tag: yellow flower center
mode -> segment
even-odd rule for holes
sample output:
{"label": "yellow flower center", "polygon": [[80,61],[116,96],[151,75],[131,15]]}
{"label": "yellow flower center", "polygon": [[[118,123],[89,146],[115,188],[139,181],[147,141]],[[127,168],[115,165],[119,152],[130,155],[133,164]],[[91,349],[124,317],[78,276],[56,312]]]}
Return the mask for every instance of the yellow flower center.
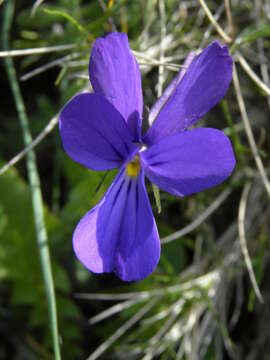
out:
{"label": "yellow flower center", "polygon": [[140,160],[138,155],[136,155],[132,161],[127,164],[126,169],[126,173],[129,177],[134,178],[138,176],[140,171]]}

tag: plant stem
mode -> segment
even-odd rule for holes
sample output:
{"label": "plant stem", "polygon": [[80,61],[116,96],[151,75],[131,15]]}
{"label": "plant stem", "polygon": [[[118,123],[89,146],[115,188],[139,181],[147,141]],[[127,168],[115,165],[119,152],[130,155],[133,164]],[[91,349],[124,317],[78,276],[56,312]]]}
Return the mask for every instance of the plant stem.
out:
{"label": "plant stem", "polygon": [[[49,312],[54,349],[55,359],[60,360],[61,358],[59,343],[56,304],[53,278],[52,274],[50,256],[47,238],[47,234],[44,220],[43,205],[39,176],[36,163],[36,158],[33,149],[30,149],[26,155],[26,163],[32,201],[33,210],[36,234],[41,263],[41,266],[44,280],[47,299],[49,307]],[[23,135],[23,140],[26,147],[32,142],[32,138],[30,130],[27,116],[24,104],[16,76],[13,60],[9,57],[4,60],[5,67],[10,85],[14,98]],[[5,50],[9,50],[9,36],[14,10],[14,0],[10,0],[5,3],[2,27],[2,45]]]}

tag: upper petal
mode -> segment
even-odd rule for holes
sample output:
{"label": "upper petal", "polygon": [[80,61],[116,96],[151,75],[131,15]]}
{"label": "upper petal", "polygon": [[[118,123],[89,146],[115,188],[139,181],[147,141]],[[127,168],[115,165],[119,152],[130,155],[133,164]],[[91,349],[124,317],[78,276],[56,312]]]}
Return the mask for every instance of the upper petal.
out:
{"label": "upper petal", "polygon": [[160,242],[155,222],[145,188],[143,174],[141,173],[137,179],[128,178],[124,168],[122,168],[116,179],[98,205],[84,216],[76,227],[73,237],[73,244],[75,252],[79,260],[90,270],[97,273],[110,272],[115,272],[118,277],[125,281],[136,281],[141,280],[148,276],[154,269],[159,261],[160,253]]}
{"label": "upper petal", "polygon": [[180,196],[192,194],[215,186],[223,182],[233,171],[235,164],[235,160],[233,150],[229,139],[219,130],[207,128],[200,128],[171,135],[157,143],[153,145],[148,149],[141,153],[141,162],[145,170],[145,174],[149,180],[165,191]]}
{"label": "upper petal", "polygon": [[121,113],[128,125],[134,140],[140,139],[143,103],[141,83],[141,76],[139,68],[135,58],[131,52],[129,47],[127,35],[123,33],[112,32],[104,38],[100,38],[95,41],[92,51],[89,66],[89,73],[91,83],[95,92],[104,95],[117,109]]}
{"label": "upper petal", "polygon": [[64,148],[67,153],[72,159],[93,170],[102,170],[120,167],[125,160],[134,149],[135,145],[132,143],[132,139],[127,126],[120,113],[103,97],[97,94],[83,93],[71,99],[65,106],[61,112],[59,122],[60,131]]}
{"label": "upper petal", "polygon": [[202,53],[193,60],[182,80],[176,88],[167,102],[160,112],[152,127],[148,131],[143,139],[148,145],[152,144],[169,135],[176,132],[182,131],[193,124],[221,100],[227,91],[232,78],[233,63],[227,47],[222,45],[215,41],[202,51]]}
{"label": "upper petal", "polygon": [[195,53],[194,52],[190,52],[184,63],[182,68],[170,83],[164,91],[162,95],[160,97],[155,103],[150,110],[148,120],[150,126],[153,124],[156,118],[169,99],[172,94],[175,90],[176,88],[183,78],[188,68],[192,62],[195,57]]}

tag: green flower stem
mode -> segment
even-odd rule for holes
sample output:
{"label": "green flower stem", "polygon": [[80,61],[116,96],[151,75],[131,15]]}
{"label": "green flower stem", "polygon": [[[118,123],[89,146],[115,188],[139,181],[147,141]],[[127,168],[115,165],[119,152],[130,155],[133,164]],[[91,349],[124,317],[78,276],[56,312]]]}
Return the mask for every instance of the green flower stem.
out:
{"label": "green flower stem", "polygon": [[[42,271],[44,280],[47,299],[49,308],[49,312],[53,342],[55,357],[56,360],[60,360],[61,358],[59,343],[56,303],[55,297],[53,277],[52,274],[50,256],[47,238],[47,233],[44,220],[43,205],[39,176],[36,163],[36,158],[33,149],[28,151],[26,156],[27,170],[29,181],[31,194],[37,241],[40,255]],[[28,146],[32,141],[31,133],[29,127],[28,120],[24,104],[18,83],[16,78],[16,74],[12,58],[8,57],[5,60],[5,67],[8,77],[14,98],[23,135],[24,146]],[[2,43],[4,51],[9,49],[9,36],[14,10],[14,0],[5,1],[2,29]]]}
{"label": "green flower stem", "polygon": [[159,188],[154,184],[152,184],[152,187],[153,191],[156,204],[157,208],[158,214],[160,214],[162,210],[160,197]]}

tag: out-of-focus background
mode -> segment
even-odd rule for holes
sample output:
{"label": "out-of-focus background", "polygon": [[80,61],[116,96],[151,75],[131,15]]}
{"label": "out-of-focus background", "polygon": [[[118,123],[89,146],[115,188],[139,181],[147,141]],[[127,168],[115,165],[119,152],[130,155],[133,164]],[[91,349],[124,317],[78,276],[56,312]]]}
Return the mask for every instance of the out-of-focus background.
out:
{"label": "out-of-focus background", "polygon": [[[270,358],[270,292],[269,277],[270,187],[269,183],[270,107],[269,57],[270,53],[270,4],[268,0],[135,0],[63,0],[25,1],[1,0],[0,5],[1,21],[0,82],[1,93],[0,122],[0,359],[59,359],[59,347],[63,359],[210,359],[265,360]],[[126,32],[142,71],[146,124],[148,110],[179,69],[189,52],[202,49],[215,39],[228,44],[235,64],[234,79],[223,101],[197,124],[222,129],[231,138],[238,163],[233,174],[223,185],[190,197],[176,198],[160,191],[162,213],[158,213],[151,186],[147,184],[162,243],[162,259],[153,275],[139,283],[123,283],[113,275],[94,275],[87,271],[76,259],[72,249],[72,233],[79,219],[96,204],[115,176],[115,172],[111,172],[96,192],[104,173],[91,172],[72,161],[62,149],[57,123],[57,116],[62,106],[76,93],[84,89],[91,89],[88,78],[88,61],[94,39],[114,30]],[[58,326],[55,321],[55,309],[51,284],[53,278],[57,308]],[[21,159],[12,165],[16,154],[21,154]],[[41,186],[42,202],[37,181],[39,176]],[[29,139],[29,129],[35,142]],[[26,117],[22,109],[23,103],[26,109]],[[18,95],[17,82],[22,95]],[[43,205],[44,225],[41,209]]]}

